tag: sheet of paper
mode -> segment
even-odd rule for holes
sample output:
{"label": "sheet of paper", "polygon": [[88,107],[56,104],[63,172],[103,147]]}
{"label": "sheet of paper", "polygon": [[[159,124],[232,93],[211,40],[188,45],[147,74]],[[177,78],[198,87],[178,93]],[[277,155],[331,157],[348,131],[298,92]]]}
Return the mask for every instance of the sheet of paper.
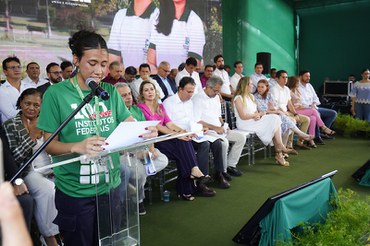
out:
{"label": "sheet of paper", "polygon": [[221,139],[221,137],[225,137],[228,135],[226,133],[220,134],[219,135],[216,131],[212,130],[209,130],[208,132],[214,135],[216,135],[220,137]]}
{"label": "sheet of paper", "polygon": [[218,137],[217,137],[209,135],[204,135],[203,137],[199,138],[197,138],[193,137],[192,140],[198,143],[199,143],[203,142],[208,141],[212,143],[218,139],[220,138]]}
{"label": "sheet of paper", "polygon": [[106,140],[109,145],[105,145],[104,147],[106,150],[110,150],[123,147],[142,142],[145,140],[138,136],[143,134],[151,132],[144,129],[150,126],[155,126],[161,121],[141,121],[139,122],[121,122],[117,127]]}

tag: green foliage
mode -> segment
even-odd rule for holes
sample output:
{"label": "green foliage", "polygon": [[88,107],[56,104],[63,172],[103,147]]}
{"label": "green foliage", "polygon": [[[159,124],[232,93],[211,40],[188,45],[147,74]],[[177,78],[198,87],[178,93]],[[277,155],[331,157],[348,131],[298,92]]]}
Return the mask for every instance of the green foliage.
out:
{"label": "green foliage", "polygon": [[[37,12],[37,21],[42,22],[47,22],[47,10],[46,6],[40,6]],[[49,15],[50,19],[54,19],[56,15],[56,11],[55,7],[50,7],[48,8],[49,12]]]}
{"label": "green foliage", "polygon": [[[302,226],[303,233],[293,234],[294,241],[285,245],[301,246],[306,245],[320,245],[324,246],[331,245],[352,246],[369,245],[370,241],[370,195],[364,200],[359,198],[359,196],[353,191],[348,189],[344,190],[340,189],[338,193],[339,200],[335,200],[335,209],[328,213],[327,218],[325,223],[310,224],[306,223]],[[280,246],[285,244],[279,243]]]}
{"label": "green foliage", "polygon": [[351,115],[345,114],[341,114],[339,113],[333,125],[333,128],[342,132],[344,136],[350,136],[359,132],[365,132],[366,136],[370,136],[370,123],[366,121],[357,119],[352,117]]}

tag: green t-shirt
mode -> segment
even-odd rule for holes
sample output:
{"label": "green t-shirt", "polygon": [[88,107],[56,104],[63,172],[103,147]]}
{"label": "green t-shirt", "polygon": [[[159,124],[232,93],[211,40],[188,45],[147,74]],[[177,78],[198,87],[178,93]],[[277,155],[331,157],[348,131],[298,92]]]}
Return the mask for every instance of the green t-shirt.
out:
{"label": "green t-shirt", "polygon": [[[114,169],[110,170],[110,175],[105,175],[105,171],[90,163],[84,164],[80,162],[76,162],[53,168],[56,177],[55,184],[57,188],[67,195],[74,197],[92,197],[98,194],[105,194],[109,191],[111,187],[116,187],[120,184],[119,153],[111,154]],[[38,128],[51,133],[55,131],[61,124],[82,101],[77,90],[68,79],[48,88],[44,95],[38,123]],[[110,94],[110,98],[106,101],[99,99],[99,107],[101,124],[100,131],[102,137],[108,137],[118,125],[121,122],[131,115],[124,104],[122,99],[114,87],[110,84],[103,82],[99,84]],[[96,120],[90,116],[90,112],[94,112],[95,97],[90,103],[84,106],[64,128],[59,135],[59,141],[67,143],[79,142],[89,137],[96,135]],[[53,158],[54,162],[58,162],[72,157],[68,154],[68,158],[60,156]],[[84,96],[89,94],[91,90],[82,90]],[[87,110],[88,106],[92,110]]]}
{"label": "green t-shirt", "polygon": [[142,111],[141,110],[141,109],[134,105],[130,106],[129,110],[132,115],[132,117],[138,121],[146,121],[145,117]]}

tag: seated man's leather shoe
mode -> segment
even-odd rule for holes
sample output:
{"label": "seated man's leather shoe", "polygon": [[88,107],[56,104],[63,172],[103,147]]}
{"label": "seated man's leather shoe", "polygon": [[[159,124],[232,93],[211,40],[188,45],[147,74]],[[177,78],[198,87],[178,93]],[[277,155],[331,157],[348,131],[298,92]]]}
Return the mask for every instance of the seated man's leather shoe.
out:
{"label": "seated man's leather shoe", "polygon": [[236,176],[237,177],[242,175],[242,172],[240,171],[235,167],[227,167],[227,173],[232,176]]}
{"label": "seated man's leather shoe", "polygon": [[211,189],[203,183],[198,183],[197,187],[198,189],[198,193],[200,196],[207,197],[212,197],[216,195],[216,192],[215,191]]}
{"label": "seated man's leather shoe", "polygon": [[222,172],[222,174],[226,181],[230,182],[231,180],[232,182],[232,177],[226,172]]}
{"label": "seated man's leather shoe", "polygon": [[227,189],[230,188],[230,183],[226,181],[224,177],[221,172],[216,172],[214,177],[214,181],[215,180],[217,184],[218,182],[219,187],[223,189]]}

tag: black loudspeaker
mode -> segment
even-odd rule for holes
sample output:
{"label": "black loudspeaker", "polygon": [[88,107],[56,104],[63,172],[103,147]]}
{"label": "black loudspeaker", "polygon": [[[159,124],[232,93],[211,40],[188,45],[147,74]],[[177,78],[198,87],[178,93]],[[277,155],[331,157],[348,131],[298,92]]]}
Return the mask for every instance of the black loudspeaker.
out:
{"label": "black loudspeaker", "polygon": [[260,52],[258,53],[257,54],[257,59],[256,57],[257,62],[259,62],[263,64],[263,74],[268,74],[270,73],[271,63],[271,53],[265,52]]}

